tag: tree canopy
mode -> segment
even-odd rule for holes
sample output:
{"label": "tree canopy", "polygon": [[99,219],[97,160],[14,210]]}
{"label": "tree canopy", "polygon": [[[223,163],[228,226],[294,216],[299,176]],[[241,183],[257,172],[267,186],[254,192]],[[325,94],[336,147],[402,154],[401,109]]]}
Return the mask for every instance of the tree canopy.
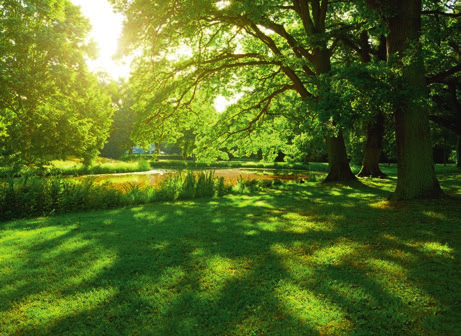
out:
{"label": "tree canopy", "polygon": [[[230,0],[213,2],[196,0],[166,1],[142,1],[112,0],[114,6],[126,15],[123,50],[127,52],[135,50],[140,54],[131,81],[137,101],[134,107],[139,117],[137,132],[139,138],[161,138],[192,126],[198,136],[196,153],[211,156],[225,155],[220,148],[235,148],[236,154],[256,153],[261,148],[271,157],[282,148],[291,155],[298,152],[293,148],[314,134],[325,138],[330,167],[327,181],[350,180],[355,178],[350,171],[343,135],[356,127],[357,119],[373,121],[379,112],[394,115],[399,166],[399,181],[394,198],[436,197],[441,194],[433,167],[429,131],[429,102],[424,68],[426,60],[438,53],[447,54],[443,46],[431,56],[422,53],[421,42],[425,39],[435,40],[430,33],[421,35],[421,15],[447,17],[457,21],[458,13],[450,1],[427,1],[413,0],[384,2],[375,0],[342,2],[323,0],[264,1]],[[207,107],[219,96],[239,98],[221,114],[213,113]],[[454,43],[447,40],[443,45],[450,46]]]}
{"label": "tree canopy", "polygon": [[0,81],[2,88],[0,92],[0,158],[5,162],[34,163],[72,155],[88,161],[95,157],[105,141],[113,112],[110,97],[93,74],[87,70],[85,58],[95,54],[95,46],[85,40],[90,28],[88,21],[81,15],[80,10],[69,1],[7,0],[0,3]]}

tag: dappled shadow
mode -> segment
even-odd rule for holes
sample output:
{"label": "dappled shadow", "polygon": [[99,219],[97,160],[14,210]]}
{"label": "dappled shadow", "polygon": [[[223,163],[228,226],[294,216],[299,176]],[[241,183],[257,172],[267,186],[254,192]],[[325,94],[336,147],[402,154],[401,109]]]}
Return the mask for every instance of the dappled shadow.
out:
{"label": "dappled shadow", "polygon": [[286,189],[251,195],[232,195],[224,198],[172,204],[160,203],[124,210],[84,213],[48,219],[10,222],[0,231],[1,247],[14,246],[15,251],[5,259],[9,264],[2,263],[0,283],[0,311],[7,323],[0,332],[25,335],[72,335],[76,332],[87,335],[367,335],[377,334],[392,335],[456,335],[456,313],[461,310],[456,292],[460,284],[459,263],[461,214],[459,199],[425,202],[388,203],[385,199],[388,193],[371,184],[357,183],[349,185],[286,186]]}

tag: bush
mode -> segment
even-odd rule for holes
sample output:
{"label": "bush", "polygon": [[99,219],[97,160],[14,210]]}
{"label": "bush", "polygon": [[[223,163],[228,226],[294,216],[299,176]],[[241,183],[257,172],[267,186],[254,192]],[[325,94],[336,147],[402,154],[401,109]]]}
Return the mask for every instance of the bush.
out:
{"label": "bush", "polygon": [[117,207],[123,204],[129,204],[122,193],[116,190],[112,190],[104,186],[96,185],[92,179],[88,178],[83,181],[73,181],[67,180],[59,175],[53,175],[45,178],[31,171],[19,177],[10,177],[0,182],[0,220],[6,220],[16,218],[35,216],[44,216],[56,213],[62,213],[95,209],[104,209]]}
{"label": "bush", "polygon": [[283,185],[283,181],[277,178],[276,178],[271,182],[273,182],[273,186],[279,186]]}
{"label": "bush", "polygon": [[232,185],[226,185],[225,182],[224,177],[219,177],[216,184],[216,188],[215,186],[217,196],[220,197],[225,195],[231,192],[232,188]]}
{"label": "bush", "polygon": [[138,161],[138,170],[141,171],[147,171],[151,169],[151,167],[149,161],[144,159],[142,159]]}
{"label": "bush", "polygon": [[213,171],[205,172],[200,172],[198,175],[196,187],[196,197],[200,198],[201,197],[209,197],[213,196],[215,192],[214,185],[214,173]]}
{"label": "bush", "polygon": [[279,179],[270,180],[254,179],[249,179],[245,180],[240,174],[240,176],[237,180],[237,189],[242,193],[246,191],[253,192],[258,191],[264,189],[271,188],[275,186],[279,186],[283,185],[283,181]]}
{"label": "bush", "polygon": [[177,176],[171,176],[166,179],[161,181],[155,193],[155,200],[160,201],[174,201],[178,199],[180,192],[182,188],[182,175],[178,174]]}
{"label": "bush", "polygon": [[191,172],[193,171],[188,171],[182,183],[182,187],[180,193],[180,198],[183,199],[191,199],[195,197],[196,193],[196,184],[195,175]]}

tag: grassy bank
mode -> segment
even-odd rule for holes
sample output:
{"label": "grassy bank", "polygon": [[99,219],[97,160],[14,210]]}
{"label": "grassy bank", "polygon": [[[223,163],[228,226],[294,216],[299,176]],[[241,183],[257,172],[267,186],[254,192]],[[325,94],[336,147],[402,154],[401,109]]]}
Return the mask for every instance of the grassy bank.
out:
{"label": "grassy bank", "polygon": [[224,197],[172,203],[158,203],[127,209],[81,213],[69,215],[7,222],[0,225],[0,335],[284,335],[460,335],[461,289],[460,250],[461,246],[460,175],[442,177],[442,186],[454,198],[435,201],[389,203],[385,199],[395,186],[395,180],[366,179],[347,186],[312,184],[285,184],[279,189],[249,194],[231,194]]}
{"label": "grassy bank", "polygon": [[70,175],[75,176],[89,175],[119,173],[125,173],[143,171],[147,171],[151,169],[149,161],[142,159],[136,161],[128,162],[98,158],[93,165],[86,166],[79,162],[71,161],[52,161],[52,168],[59,173],[66,176]]}
{"label": "grassy bank", "polygon": [[85,165],[78,160],[59,160],[53,161],[47,166],[39,168],[30,168],[25,166],[19,169],[15,166],[14,169],[7,167],[0,167],[0,179],[27,174],[33,171],[39,171],[40,174],[44,176],[52,174],[57,174],[65,176],[78,176],[102,174],[123,173],[146,171],[151,170],[150,163],[146,160],[142,159],[135,161],[128,162],[99,158],[91,165]]}
{"label": "grassy bank", "polygon": [[0,221],[18,218],[43,216],[73,212],[104,209],[111,209],[163,201],[172,201],[205,197],[222,196],[232,191],[232,185],[228,185],[222,177],[216,178],[213,171],[206,171],[195,173],[189,171],[185,173],[180,173],[162,180],[159,185],[127,183],[121,184],[112,184],[108,183],[98,184],[93,178],[89,177],[81,181],[70,180],[58,175],[49,176],[45,178],[34,174],[26,174],[17,178],[10,178],[0,181]]}

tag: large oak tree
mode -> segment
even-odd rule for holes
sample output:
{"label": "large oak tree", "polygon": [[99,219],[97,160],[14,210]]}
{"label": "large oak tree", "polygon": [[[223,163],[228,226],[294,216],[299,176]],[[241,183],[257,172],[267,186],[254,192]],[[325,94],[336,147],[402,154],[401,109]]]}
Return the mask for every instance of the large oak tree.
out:
{"label": "large oak tree", "polygon": [[[299,1],[220,1],[216,2],[191,0],[175,1],[132,1],[114,0],[116,7],[124,12],[127,18],[124,34],[124,40],[128,49],[143,49],[133,81],[138,88],[138,109],[144,122],[143,127],[161,136],[175,124],[187,123],[196,112],[194,101],[196,97],[211,101],[219,95],[230,97],[240,93],[245,95],[228,112],[220,116],[217,123],[208,123],[218,144],[241,139],[243,134],[252,136],[266,143],[269,135],[283,117],[286,124],[296,125],[292,132],[309,128],[312,120],[322,120],[322,131],[326,139],[330,170],[326,180],[332,181],[356,179],[350,170],[341,126],[338,122],[340,113],[330,98],[328,79],[331,68],[331,60],[337,46],[334,30],[344,28],[339,17],[345,5],[332,3],[327,0]],[[289,110],[280,110],[286,101],[293,101]]]}
{"label": "large oak tree", "polygon": [[426,82],[424,68],[424,62],[421,52],[420,38],[421,34],[421,18],[423,6],[421,0],[395,0],[389,1],[367,0],[370,7],[379,12],[388,29],[387,44],[388,62],[393,66],[398,68],[401,75],[400,87],[396,90],[406,91],[406,95],[400,95],[401,100],[396,106],[394,117],[397,149],[398,171],[397,187],[392,197],[393,200],[438,197],[443,194],[435,174],[432,153],[432,148],[429,123],[429,109],[425,101],[427,97]]}

